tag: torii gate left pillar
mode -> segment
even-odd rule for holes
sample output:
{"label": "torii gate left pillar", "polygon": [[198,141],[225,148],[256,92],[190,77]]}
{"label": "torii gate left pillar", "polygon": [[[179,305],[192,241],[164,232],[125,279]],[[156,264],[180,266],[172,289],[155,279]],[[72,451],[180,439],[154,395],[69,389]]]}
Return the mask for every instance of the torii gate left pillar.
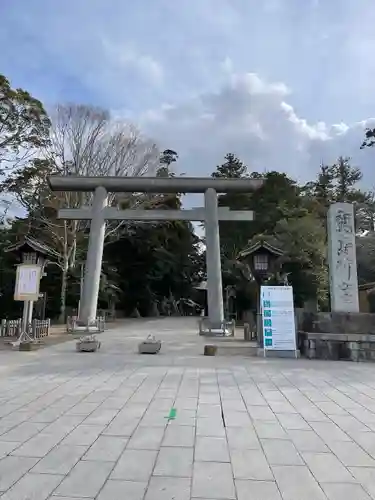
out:
{"label": "torii gate left pillar", "polygon": [[[50,177],[49,182],[52,189],[82,191],[94,190],[92,206],[80,209],[63,209],[59,211],[59,219],[91,220],[89,242],[81,301],[79,320],[80,325],[91,325],[96,318],[106,224],[106,220],[141,220],[156,221],[177,220],[204,221],[206,233],[206,252],[208,311],[210,324],[213,329],[221,329],[224,319],[219,228],[219,220],[246,221],[253,220],[253,211],[231,211],[225,207],[218,207],[217,198],[217,192],[238,191],[249,191],[262,185],[263,180],[237,179],[231,179],[175,178],[171,179],[155,178],[120,178]],[[191,210],[120,210],[107,206],[107,191],[181,192],[204,192],[205,200],[205,207]],[[129,184],[126,189],[119,187],[125,182]],[[116,180],[116,184],[111,184],[111,179]]]}
{"label": "torii gate left pillar", "polygon": [[96,320],[97,314],[97,307],[100,285],[101,274],[106,225],[106,220],[104,216],[104,210],[106,207],[108,198],[106,189],[101,186],[96,188],[93,198],[89,239],[82,291],[82,295],[80,299],[79,316],[78,320],[80,324],[87,326],[91,325]]}
{"label": "torii gate left pillar", "polygon": [[[217,193],[214,189],[210,188],[204,193],[205,203],[205,226],[206,248],[207,295],[208,313],[211,326],[215,329],[220,329],[224,320],[224,314],[221,263],[220,239],[219,230],[219,219]],[[253,220],[253,213],[244,213],[248,216],[246,220]]]}

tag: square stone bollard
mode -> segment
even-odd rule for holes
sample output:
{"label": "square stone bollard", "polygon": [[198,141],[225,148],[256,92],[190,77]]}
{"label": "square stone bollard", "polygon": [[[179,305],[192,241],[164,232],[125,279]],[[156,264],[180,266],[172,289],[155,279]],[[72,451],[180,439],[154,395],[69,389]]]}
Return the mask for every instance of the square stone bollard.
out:
{"label": "square stone bollard", "polygon": [[138,348],[139,354],[156,354],[160,351],[161,347],[161,341],[157,340],[153,336],[149,335],[146,340],[139,343]]}
{"label": "square stone bollard", "polygon": [[98,350],[100,348],[101,344],[96,338],[94,335],[90,335],[92,336],[86,336],[82,337],[77,341],[76,346],[76,350],[79,352],[94,352]]}

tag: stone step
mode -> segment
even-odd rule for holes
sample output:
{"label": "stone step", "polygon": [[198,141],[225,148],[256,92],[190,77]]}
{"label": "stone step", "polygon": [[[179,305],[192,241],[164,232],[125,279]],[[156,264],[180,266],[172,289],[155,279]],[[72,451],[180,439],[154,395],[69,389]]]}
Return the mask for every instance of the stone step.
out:
{"label": "stone step", "polygon": [[266,353],[266,357],[263,348],[258,348],[257,351],[257,355],[258,357],[279,358],[291,358],[298,359],[302,356],[299,350],[267,350]]}
{"label": "stone step", "polygon": [[217,352],[216,355],[221,356],[245,356],[256,357],[258,352],[258,347],[256,343],[236,343],[236,344],[224,342],[224,343],[218,342],[214,344],[217,348]]}

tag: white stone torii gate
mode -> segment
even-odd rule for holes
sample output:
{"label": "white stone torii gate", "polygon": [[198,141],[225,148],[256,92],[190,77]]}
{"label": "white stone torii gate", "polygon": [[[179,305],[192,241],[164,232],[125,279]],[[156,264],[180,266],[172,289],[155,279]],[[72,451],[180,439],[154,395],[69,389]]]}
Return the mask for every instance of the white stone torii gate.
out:
{"label": "white stone torii gate", "polygon": [[[58,218],[74,220],[91,220],[89,240],[81,302],[79,322],[83,325],[90,325],[96,319],[105,232],[106,220],[120,220],[157,221],[176,220],[205,221],[206,241],[207,291],[209,320],[213,328],[221,329],[224,319],[220,251],[219,220],[236,221],[252,221],[254,216],[253,211],[231,211],[225,207],[218,207],[217,193],[238,192],[249,192],[257,189],[263,185],[263,179],[227,179],[199,178],[115,177],[50,176],[47,181],[53,191],[65,191],[94,192],[92,206],[78,209],[61,209],[58,213]],[[165,193],[204,193],[205,207],[186,210],[143,210],[139,209],[121,210],[107,206],[108,192],[142,192]]]}

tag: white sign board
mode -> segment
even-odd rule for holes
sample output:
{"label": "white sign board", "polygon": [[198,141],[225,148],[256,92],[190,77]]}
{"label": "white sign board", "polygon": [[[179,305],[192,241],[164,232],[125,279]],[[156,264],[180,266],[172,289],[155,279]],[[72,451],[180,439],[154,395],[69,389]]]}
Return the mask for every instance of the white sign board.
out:
{"label": "white sign board", "polygon": [[22,264],[17,267],[15,290],[14,299],[21,301],[34,301],[38,300],[39,296],[39,288],[41,276],[41,267],[38,265],[30,265]]}
{"label": "white sign board", "polygon": [[335,203],[330,206],[328,213],[328,240],[331,310],[338,312],[359,312],[358,284],[357,273],[355,231],[354,211],[353,204],[349,203]]}
{"label": "white sign board", "polygon": [[293,290],[291,286],[261,286],[261,306],[264,346],[264,350],[273,350],[296,351],[296,334],[294,308],[293,294]]}

